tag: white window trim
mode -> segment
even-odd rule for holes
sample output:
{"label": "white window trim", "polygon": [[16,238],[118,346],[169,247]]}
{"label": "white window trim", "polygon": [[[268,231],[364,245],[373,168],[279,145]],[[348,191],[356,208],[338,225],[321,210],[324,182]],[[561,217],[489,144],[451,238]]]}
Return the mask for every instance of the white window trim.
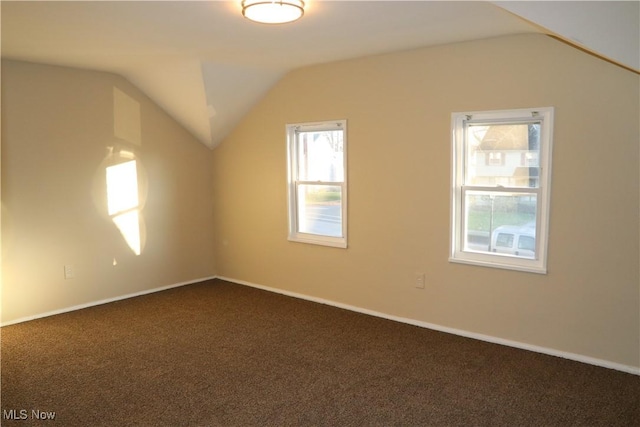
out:
{"label": "white window trim", "polygon": [[[452,162],[450,244],[449,262],[459,263],[545,274],[547,273],[548,233],[550,194],[553,128],[554,107],[452,113]],[[463,251],[463,238],[462,233],[464,209],[464,197],[462,189],[464,182],[464,148],[465,144],[464,135],[465,123],[502,123],[530,121],[533,117],[541,121],[540,140],[540,161],[539,188],[535,190],[526,188],[500,188],[517,192],[533,192],[538,194],[538,207],[536,217],[536,259],[530,259],[508,255],[469,251]],[[494,189],[497,187],[473,187],[473,190]]]}
{"label": "white window trim", "polygon": [[[288,236],[289,241],[320,245],[341,248],[347,248],[347,151],[347,120],[334,120],[325,122],[286,124],[287,140],[288,180],[288,221],[289,225]],[[298,130],[314,131],[343,130],[343,161],[344,179],[340,182],[333,182],[319,181],[313,182],[297,181],[297,153],[296,134]],[[298,232],[297,197],[297,184],[315,184],[317,183],[341,187],[341,203],[342,237],[337,237]]]}

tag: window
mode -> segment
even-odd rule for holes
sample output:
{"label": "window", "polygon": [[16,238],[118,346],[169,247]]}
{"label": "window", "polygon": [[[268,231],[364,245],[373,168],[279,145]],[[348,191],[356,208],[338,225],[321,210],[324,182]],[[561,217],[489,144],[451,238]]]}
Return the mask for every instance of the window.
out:
{"label": "window", "polygon": [[287,125],[288,147],[288,172],[289,240],[308,243],[347,248],[347,218],[346,121],[338,121]]}
{"label": "window", "polygon": [[533,109],[456,113],[452,114],[452,159],[451,238],[450,261],[542,273],[546,273],[546,262],[551,166],[553,107]]}
{"label": "window", "polygon": [[503,153],[499,152],[489,152],[487,157],[486,155],[485,157],[487,166],[494,165],[504,165],[504,160]]}

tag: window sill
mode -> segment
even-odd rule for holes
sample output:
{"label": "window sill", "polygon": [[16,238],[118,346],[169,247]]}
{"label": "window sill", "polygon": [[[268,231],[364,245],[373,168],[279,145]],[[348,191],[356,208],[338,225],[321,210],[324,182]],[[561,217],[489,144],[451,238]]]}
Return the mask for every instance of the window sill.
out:
{"label": "window sill", "polygon": [[301,243],[312,244],[347,249],[347,244],[346,239],[342,238],[334,238],[323,236],[307,234],[297,234],[292,236],[289,236],[288,240],[292,242]]}
{"label": "window sill", "polygon": [[530,265],[504,263],[502,263],[497,260],[484,260],[464,258],[458,258],[450,257],[449,262],[476,266],[511,270],[539,274],[547,274],[547,270],[545,266],[536,265],[533,261]]}

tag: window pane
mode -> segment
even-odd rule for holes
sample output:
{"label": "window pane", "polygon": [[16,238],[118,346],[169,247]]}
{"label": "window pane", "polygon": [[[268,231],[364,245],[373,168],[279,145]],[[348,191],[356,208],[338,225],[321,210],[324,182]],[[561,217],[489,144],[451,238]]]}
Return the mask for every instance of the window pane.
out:
{"label": "window pane", "polygon": [[342,228],[342,194],[341,187],[337,186],[315,185],[299,185],[297,189],[298,211],[298,224],[299,232],[334,237],[343,237]]}
{"label": "window pane", "polygon": [[537,196],[533,194],[493,192],[465,191],[465,215],[464,250],[487,252],[530,258],[535,258],[536,213],[537,205]]}
{"label": "window pane", "polygon": [[299,132],[297,140],[298,145],[297,149],[298,157],[297,161],[298,165],[298,179],[302,181],[316,181],[339,182],[344,181],[344,153],[343,130],[334,130],[332,131],[319,131]]}
{"label": "window pane", "polygon": [[540,131],[540,123],[520,124],[478,125],[472,124],[467,127],[465,150],[465,163],[466,169],[465,184],[469,185],[517,187],[539,187],[539,169]]}

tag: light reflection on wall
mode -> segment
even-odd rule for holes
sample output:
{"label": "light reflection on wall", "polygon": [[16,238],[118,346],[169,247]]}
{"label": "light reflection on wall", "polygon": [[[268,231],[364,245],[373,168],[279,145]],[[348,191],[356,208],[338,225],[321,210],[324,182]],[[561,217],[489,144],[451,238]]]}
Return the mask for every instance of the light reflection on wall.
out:
{"label": "light reflection on wall", "polygon": [[140,255],[141,251],[140,224],[137,167],[137,163],[135,159],[127,162],[106,167],[107,210],[109,215],[114,223],[120,231],[127,244],[136,255]]}
{"label": "light reflection on wall", "polygon": [[[95,205],[99,212],[115,225],[127,245],[136,256],[143,254],[146,238],[146,231],[143,210],[147,192],[147,179],[144,167],[139,156],[142,140],[140,103],[119,88],[113,86],[113,139],[107,142],[107,154],[96,171],[92,193]],[[113,266],[117,265],[117,259],[113,257]]]}

